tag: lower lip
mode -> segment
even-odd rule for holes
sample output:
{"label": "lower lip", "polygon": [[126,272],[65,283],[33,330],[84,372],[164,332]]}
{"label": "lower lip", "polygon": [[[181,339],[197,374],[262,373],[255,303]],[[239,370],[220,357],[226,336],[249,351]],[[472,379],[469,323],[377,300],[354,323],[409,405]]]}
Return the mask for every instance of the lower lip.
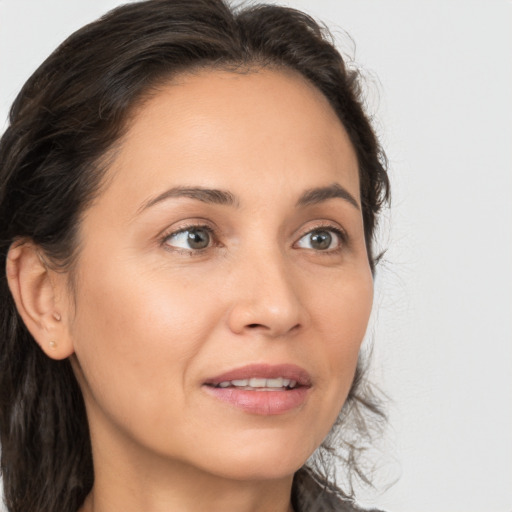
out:
{"label": "lower lip", "polygon": [[254,414],[267,416],[283,414],[301,406],[305,401],[307,393],[309,388],[304,386],[293,389],[280,391],[254,391],[232,388],[221,388],[209,386],[202,386],[206,391],[218,399],[246,412]]}

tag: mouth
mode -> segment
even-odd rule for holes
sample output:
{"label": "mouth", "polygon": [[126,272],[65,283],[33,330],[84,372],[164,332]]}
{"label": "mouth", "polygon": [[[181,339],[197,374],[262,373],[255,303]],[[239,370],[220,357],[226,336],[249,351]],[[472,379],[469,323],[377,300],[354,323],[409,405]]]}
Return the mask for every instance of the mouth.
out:
{"label": "mouth", "polygon": [[312,380],[306,370],[295,365],[258,365],[245,366],[222,374],[207,380],[203,384],[203,389],[211,396],[245,412],[260,415],[274,415],[283,414],[299,407],[304,404],[309,390],[312,385]]}
{"label": "mouth", "polygon": [[297,386],[297,382],[298,381],[282,377],[272,378],[264,378],[253,377],[246,379],[238,379],[227,381],[223,381],[213,387],[220,388],[234,388],[253,391],[280,391],[293,389]]}

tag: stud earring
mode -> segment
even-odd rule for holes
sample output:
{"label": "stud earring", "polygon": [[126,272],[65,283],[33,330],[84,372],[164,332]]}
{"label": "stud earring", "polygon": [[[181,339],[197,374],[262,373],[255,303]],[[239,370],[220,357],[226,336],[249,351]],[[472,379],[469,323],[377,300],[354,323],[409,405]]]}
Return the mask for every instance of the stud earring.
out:
{"label": "stud earring", "polygon": [[57,342],[53,340],[49,341],[49,347],[52,349],[56,349],[57,347]]}

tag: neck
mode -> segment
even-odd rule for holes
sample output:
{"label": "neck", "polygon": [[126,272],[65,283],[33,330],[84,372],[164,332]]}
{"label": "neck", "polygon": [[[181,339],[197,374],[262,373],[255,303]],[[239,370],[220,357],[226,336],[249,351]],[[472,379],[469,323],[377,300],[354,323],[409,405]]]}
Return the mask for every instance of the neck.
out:
{"label": "neck", "polygon": [[290,501],[293,475],[275,479],[238,480],[212,474],[182,462],[149,455],[138,450],[128,450],[125,444],[121,450],[117,450],[110,445],[109,450],[95,451],[93,442],[93,451],[95,480],[93,488],[79,512],[116,512],[120,510],[124,512],[167,512],[171,511],[190,512],[224,512],[229,509],[239,512],[293,512]]}
{"label": "neck", "polygon": [[155,485],[145,488],[140,485],[130,486],[125,482],[100,481],[96,483],[87,498],[80,512],[114,512],[120,510],[127,512],[167,512],[171,511],[192,512],[208,510],[210,512],[224,512],[228,510],[235,510],[239,512],[293,512],[290,502],[291,486],[283,482],[273,482],[231,483],[216,481],[221,485],[212,486],[210,482],[206,483],[205,479],[187,482],[183,485],[183,478],[169,483],[165,489],[157,489]]}
{"label": "neck", "polygon": [[195,471],[190,472],[183,470],[178,474],[174,474],[164,487],[153,482],[148,486],[148,478],[141,478],[142,472],[138,474],[138,483],[134,479],[122,480],[120,475],[97,479],[80,512],[114,512],[120,510],[124,512],[167,512],[171,511],[190,512],[202,512],[206,509],[210,512],[224,512],[229,509],[239,512],[293,512],[290,502],[291,488],[291,481],[240,482],[217,478],[200,477]]}

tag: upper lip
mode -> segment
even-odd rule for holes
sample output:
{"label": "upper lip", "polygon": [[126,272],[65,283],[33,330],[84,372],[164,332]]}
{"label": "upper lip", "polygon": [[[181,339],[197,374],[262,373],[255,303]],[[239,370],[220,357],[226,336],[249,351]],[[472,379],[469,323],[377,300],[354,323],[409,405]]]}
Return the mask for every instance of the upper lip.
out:
{"label": "upper lip", "polygon": [[297,385],[304,386],[312,386],[311,378],[309,374],[305,369],[293,364],[279,364],[275,365],[267,364],[251,364],[234,369],[208,379],[203,383],[206,385],[217,386],[222,382],[254,378],[262,378],[273,379],[281,377],[285,379],[289,379],[297,382]]}

